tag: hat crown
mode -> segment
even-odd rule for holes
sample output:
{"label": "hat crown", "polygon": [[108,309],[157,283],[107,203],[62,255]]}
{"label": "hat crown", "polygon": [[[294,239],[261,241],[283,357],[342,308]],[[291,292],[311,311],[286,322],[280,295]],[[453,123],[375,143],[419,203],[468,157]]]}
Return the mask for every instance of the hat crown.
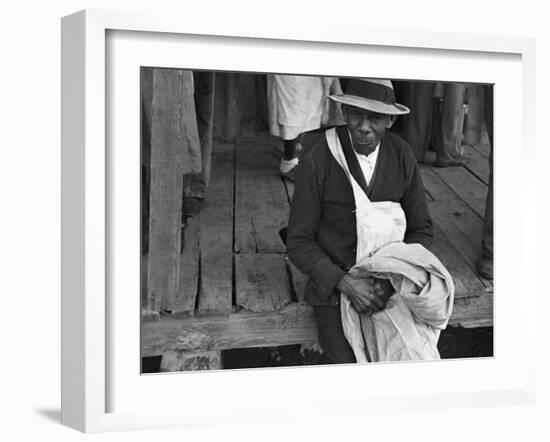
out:
{"label": "hat crown", "polygon": [[394,105],[396,101],[395,99],[395,95],[392,84],[389,80],[359,79],[350,79],[346,88],[345,94],[376,101],[389,105]]}

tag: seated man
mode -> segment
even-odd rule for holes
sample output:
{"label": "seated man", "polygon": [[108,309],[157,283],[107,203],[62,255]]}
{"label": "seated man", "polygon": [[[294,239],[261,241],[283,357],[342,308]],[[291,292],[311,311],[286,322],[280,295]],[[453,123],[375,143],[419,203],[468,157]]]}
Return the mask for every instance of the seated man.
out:
{"label": "seated man", "polygon": [[[317,323],[319,343],[328,357],[335,363],[351,363],[357,360],[343,332],[340,309],[340,293],[346,296],[357,312],[369,314],[383,309],[393,292],[391,285],[386,279],[358,279],[347,273],[356,262],[357,237],[354,193],[349,179],[344,170],[331,154],[327,141],[323,140],[320,144],[312,148],[300,163],[296,173],[296,183],[289,220],[287,246],[289,258],[301,271],[309,276],[305,294],[305,300],[313,306]],[[362,80],[352,79],[347,83],[346,93],[329,97],[342,104],[346,124],[335,129],[351,174],[371,202],[388,201],[400,203],[406,219],[405,243],[419,243],[428,249],[433,236],[431,219],[427,207],[423,185],[411,147],[402,139],[388,131],[398,115],[409,113],[409,109],[396,103],[391,82],[386,80]]]}

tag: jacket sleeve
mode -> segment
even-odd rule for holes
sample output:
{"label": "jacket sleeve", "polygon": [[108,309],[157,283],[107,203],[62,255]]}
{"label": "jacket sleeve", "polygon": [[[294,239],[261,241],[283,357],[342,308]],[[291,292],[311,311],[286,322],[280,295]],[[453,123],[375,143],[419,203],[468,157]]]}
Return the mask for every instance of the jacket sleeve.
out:
{"label": "jacket sleeve", "polygon": [[433,240],[433,227],[432,220],[427,205],[425,192],[420,173],[415,158],[411,156],[411,158],[407,158],[407,166],[408,171],[407,175],[405,192],[402,199],[401,204],[406,216],[407,224],[404,241],[406,243],[418,243],[429,249]]}
{"label": "jacket sleeve", "polygon": [[325,252],[317,241],[317,234],[322,213],[323,189],[322,177],[318,172],[311,156],[305,156],[298,167],[296,175],[295,188],[291,206],[287,237],[287,252],[290,259],[303,273],[309,276],[311,281],[315,286],[319,295],[322,299],[327,300],[345,272],[337,266]]}

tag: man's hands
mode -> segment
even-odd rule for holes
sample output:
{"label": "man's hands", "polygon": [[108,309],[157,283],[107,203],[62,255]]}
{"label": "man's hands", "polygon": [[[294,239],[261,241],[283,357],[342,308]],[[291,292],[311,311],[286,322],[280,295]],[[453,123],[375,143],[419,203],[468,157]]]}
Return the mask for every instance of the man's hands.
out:
{"label": "man's hands", "polygon": [[388,280],[373,278],[357,278],[349,274],[345,274],[336,287],[348,297],[354,308],[360,313],[370,314],[374,312],[382,310],[385,306],[390,297],[394,294],[393,288]]}

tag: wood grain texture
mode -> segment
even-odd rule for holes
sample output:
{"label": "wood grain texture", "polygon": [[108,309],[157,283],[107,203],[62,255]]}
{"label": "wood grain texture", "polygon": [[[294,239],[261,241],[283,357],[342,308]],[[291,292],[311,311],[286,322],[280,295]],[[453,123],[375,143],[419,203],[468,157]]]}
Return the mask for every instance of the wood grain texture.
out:
{"label": "wood grain texture", "polygon": [[488,326],[493,326],[493,293],[487,293],[481,296],[475,296],[458,299],[455,302],[452,315],[448,325],[467,327],[465,328]]}
{"label": "wood grain texture", "polygon": [[475,149],[470,145],[464,145],[464,153],[467,160],[465,167],[468,170],[476,177],[486,185],[488,185],[489,181],[489,159],[481,154]]}
{"label": "wood grain texture", "polygon": [[251,313],[247,312],[234,313],[227,315],[187,318],[181,318],[169,316],[163,316],[157,321],[143,322],[142,327],[142,357],[159,355],[171,351],[202,351],[286,345],[298,344],[317,341],[317,332],[312,307],[293,303],[277,312]]}
{"label": "wood grain texture", "polygon": [[290,288],[283,255],[273,254],[243,254],[235,256],[235,280],[236,298],[237,306],[252,312],[278,311],[283,307],[291,302],[291,297]]}
{"label": "wood grain texture", "polygon": [[461,199],[476,198],[486,194],[487,186],[467,170],[463,167],[450,167],[448,168],[433,168],[434,171]]}
{"label": "wood grain texture", "polygon": [[258,144],[249,142],[236,144],[236,184],[235,207],[235,253],[282,253],[286,250],[278,234],[281,228],[287,225],[289,209],[288,198],[282,181],[278,173],[278,162],[272,154],[273,144]]}
{"label": "wood grain texture", "polygon": [[[460,200],[454,201],[433,201],[428,204],[433,220],[441,230],[447,239],[462,257],[470,269],[476,274],[476,263],[481,253],[481,244],[482,228],[483,222],[480,217],[473,212],[473,210]],[[481,279],[488,291],[492,291],[492,282]]]}
{"label": "wood grain texture", "polygon": [[151,142],[151,179],[150,202],[148,281],[147,311],[173,310],[179,282],[180,260],[182,183],[182,174],[200,171],[200,150],[194,106],[192,75],[190,71],[155,69],[153,73],[153,94]]}
{"label": "wood grain texture", "polygon": [[199,263],[200,259],[199,236],[200,227],[198,218],[188,218],[184,230],[184,247],[181,255],[180,268],[180,279],[179,288],[172,311],[175,312],[192,312],[195,307],[198,292],[199,282]]}
{"label": "wood grain texture", "polygon": [[[197,318],[170,316],[164,316],[159,320],[142,323],[142,357],[154,356],[176,351],[197,352],[240,348],[267,347],[317,342],[317,331],[312,306],[293,303],[278,312],[258,313],[239,312],[224,316],[212,316]],[[473,296],[456,300],[449,325],[468,327],[493,325],[493,295],[488,293],[481,296]]]}
{"label": "wood grain texture", "polygon": [[210,370],[222,369],[222,355],[220,351],[190,352],[172,351],[163,354],[161,359],[160,372],[174,372],[187,371]]}
{"label": "wood grain texture", "polygon": [[458,197],[448,185],[444,182],[440,176],[433,171],[433,168],[421,163],[419,167],[425,190],[431,197],[434,201],[445,200],[456,200]]}
{"label": "wood grain texture", "polygon": [[232,305],[233,277],[233,202],[234,180],[234,144],[215,144],[212,160],[212,172],[214,179],[211,180],[209,191],[200,215],[201,279],[201,286],[198,306],[199,312],[220,313],[231,313]]}
{"label": "wood grain texture", "polygon": [[485,293],[487,289],[478,276],[464,258],[449,241],[446,236],[436,224],[434,227],[434,241],[432,245],[431,250],[438,258],[447,269],[453,278],[455,285],[455,298],[460,298],[475,295],[479,295]]}

